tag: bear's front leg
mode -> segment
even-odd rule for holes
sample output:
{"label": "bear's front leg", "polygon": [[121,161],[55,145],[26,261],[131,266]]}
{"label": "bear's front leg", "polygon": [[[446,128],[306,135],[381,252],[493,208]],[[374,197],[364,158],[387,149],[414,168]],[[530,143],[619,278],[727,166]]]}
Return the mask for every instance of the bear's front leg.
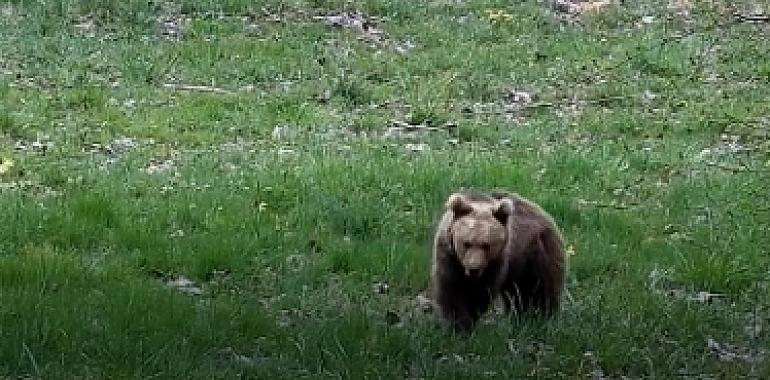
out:
{"label": "bear's front leg", "polygon": [[456,332],[466,332],[472,329],[476,321],[476,319],[471,311],[465,305],[451,302],[443,304],[439,303],[439,312],[442,319]]}
{"label": "bear's front leg", "polygon": [[455,282],[439,278],[433,285],[432,293],[432,298],[434,302],[436,311],[441,320],[447,323],[455,330],[466,330],[471,329],[475,321],[472,313],[467,302],[461,296]]}
{"label": "bear's front leg", "polygon": [[455,331],[467,331],[471,329],[479,318],[487,311],[491,301],[490,293],[485,289],[480,288],[456,278],[450,283],[438,283],[434,290],[434,301],[436,304],[438,313],[442,319],[450,324]]}

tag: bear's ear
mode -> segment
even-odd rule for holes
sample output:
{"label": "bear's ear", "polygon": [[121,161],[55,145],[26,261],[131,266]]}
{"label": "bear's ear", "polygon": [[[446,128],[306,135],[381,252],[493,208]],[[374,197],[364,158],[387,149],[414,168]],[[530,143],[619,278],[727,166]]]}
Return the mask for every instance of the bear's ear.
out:
{"label": "bear's ear", "polygon": [[454,193],[450,195],[447,201],[446,206],[447,209],[453,211],[455,218],[459,218],[468,214],[472,211],[472,206],[467,200],[464,195],[458,193]]}
{"label": "bear's ear", "polygon": [[514,208],[512,200],[507,198],[502,198],[497,205],[497,209],[494,213],[494,217],[503,225],[507,225],[509,218],[513,213],[513,208]]}

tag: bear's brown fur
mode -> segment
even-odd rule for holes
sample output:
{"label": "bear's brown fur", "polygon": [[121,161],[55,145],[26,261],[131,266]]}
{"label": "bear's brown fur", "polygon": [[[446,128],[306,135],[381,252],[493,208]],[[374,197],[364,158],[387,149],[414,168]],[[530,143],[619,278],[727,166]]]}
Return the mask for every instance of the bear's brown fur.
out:
{"label": "bear's brown fur", "polygon": [[535,311],[545,315],[550,315],[559,310],[564,285],[566,260],[561,234],[550,216],[537,205],[521,196],[504,192],[486,193],[453,193],[446,202],[446,209],[435,234],[432,269],[432,298],[440,317],[457,329],[468,330],[488,308],[495,297],[501,297],[506,310],[510,312],[512,306],[517,313]]}

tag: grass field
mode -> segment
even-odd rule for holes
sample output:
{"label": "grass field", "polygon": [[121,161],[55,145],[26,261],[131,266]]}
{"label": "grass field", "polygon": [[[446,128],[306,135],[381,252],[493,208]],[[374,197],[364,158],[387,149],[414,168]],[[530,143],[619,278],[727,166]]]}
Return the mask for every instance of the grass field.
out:
{"label": "grass field", "polygon": [[[575,5],[552,8],[542,1],[400,0],[215,1],[15,0],[0,5],[0,378],[160,378],[427,378],[760,379],[770,377],[770,48],[769,1],[640,0],[582,9]],[[432,233],[447,195],[460,188],[507,188],[539,202],[561,225],[571,254],[564,311],[552,320],[511,320],[492,312],[470,336],[455,336],[438,327],[420,297],[428,285]]]}

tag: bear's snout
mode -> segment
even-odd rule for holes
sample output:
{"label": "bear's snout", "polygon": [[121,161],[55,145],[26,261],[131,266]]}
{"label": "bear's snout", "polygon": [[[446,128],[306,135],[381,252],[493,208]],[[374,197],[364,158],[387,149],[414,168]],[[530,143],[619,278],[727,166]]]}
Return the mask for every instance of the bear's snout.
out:
{"label": "bear's snout", "polygon": [[483,251],[477,250],[471,250],[466,253],[462,264],[465,270],[466,276],[473,277],[480,277],[483,271],[485,264],[485,256]]}

